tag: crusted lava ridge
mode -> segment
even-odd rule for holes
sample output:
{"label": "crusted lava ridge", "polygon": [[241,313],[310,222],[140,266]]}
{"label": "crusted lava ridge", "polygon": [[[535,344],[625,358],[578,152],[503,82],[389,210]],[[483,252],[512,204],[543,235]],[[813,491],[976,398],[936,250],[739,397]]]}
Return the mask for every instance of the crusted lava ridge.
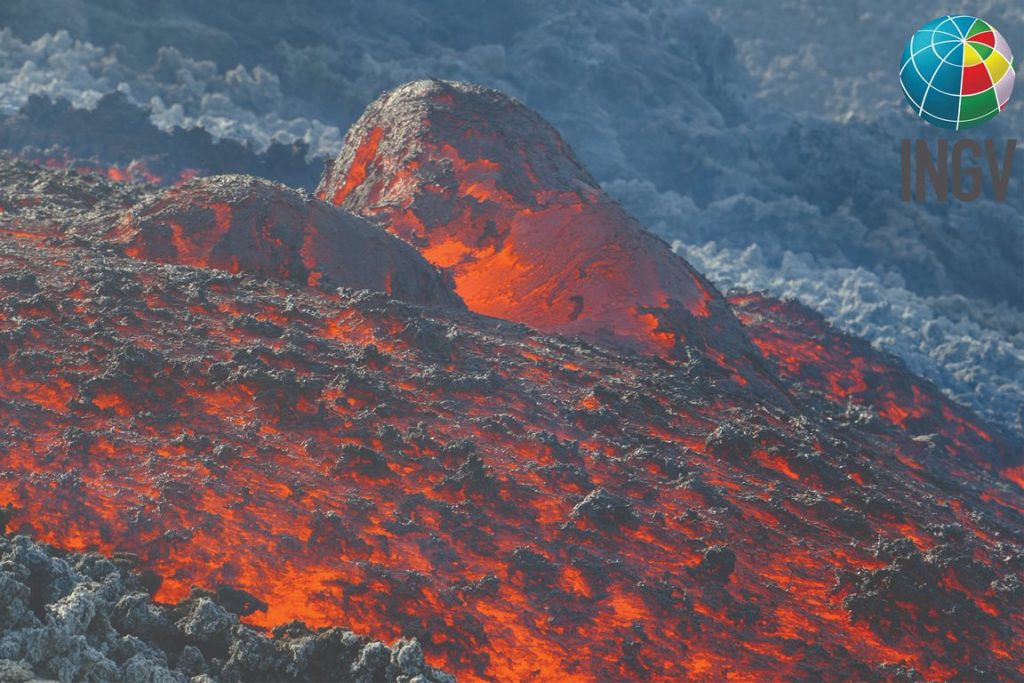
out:
{"label": "crusted lava ridge", "polygon": [[411,247],[358,217],[279,184],[249,176],[230,175],[198,179],[148,197],[125,212],[110,229],[110,218],[100,220],[102,239],[123,247],[125,255],[162,262],[210,268],[302,282],[312,286],[381,290],[398,299],[426,305],[463,305],[444,278]]}

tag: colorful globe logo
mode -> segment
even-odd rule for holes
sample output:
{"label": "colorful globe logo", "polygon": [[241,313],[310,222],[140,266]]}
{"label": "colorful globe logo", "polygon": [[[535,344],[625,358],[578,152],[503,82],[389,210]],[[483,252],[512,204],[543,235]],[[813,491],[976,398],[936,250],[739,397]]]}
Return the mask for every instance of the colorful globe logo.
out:
{"label": "colorful globe logo", "polygon": [[1015,79],[1013,55],[1003,36],[989,24],[973,16],[959,15],[937,18],[916,31],[907,44],[902,59],[900,77],[904,92],[915,113],[930,123],[946,129],[961,130],[979,125],[995,117],[1005,107],[1011,96]]}

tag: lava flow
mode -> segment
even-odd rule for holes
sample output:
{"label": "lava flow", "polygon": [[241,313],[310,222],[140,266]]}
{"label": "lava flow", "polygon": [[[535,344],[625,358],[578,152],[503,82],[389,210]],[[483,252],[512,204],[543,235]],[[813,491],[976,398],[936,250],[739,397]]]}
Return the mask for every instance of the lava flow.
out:
{"label": "lava flow", "polygon": [[899,429],[897,434],[904,439],[916,437],[927,438],[928,446],[954,458],[968,458],[980,467],[997,471],[1008,477],[1018,477],[1022,454],[1011,450],[1011,444],[993,437],[976,419],[943,395],[934,385],[910,374],[898,360],[874,349],[866,341],[838,333],[827,324],[822,316],[793,301],[783,302],[756,294],[739,294],[729,299],[755,344],[774,365],[777,374],[798,393],[813,392],[844,408],[864,425],[880,420]]}
{"label": "lava flow", "polygon": [[[803,307],[750,294],[727,300],[603,195],[550,127],[518,103],[478,87],[430,82],[403,86],[372,104],[320,186],[326,203],[241,175],[193,182],[162,192],[0,159],[0,492],[9,527],[66,549],[132,552],[163,579],[155,598],[175,602],[195,587],[230,586],[256,596],[249,624],[271,627],[299,618],[311,626],[338,624],[378,638],[418,637],[429,661],[467,681],[1009,679],[1024,677],[1024,509],[1019,441],[945,398],[899,363],[833,330]],[[410,243],[403,243],[344,210],[356,211]]]}
{"label": "lava flow", "polygon": [[51,169],[72,169],[81,174],[103,175],[111,181],[157,186],[178,186],[200,175],[197,169],[188,168],[177,171],[176,177],[169,178],[154,171],[145,160],[134,160],[125,164],[105,164],[95,161],[81,161],[75,159],[66,151],[63,156],[47,156],[36,154],[26,154],[20,155],[24,160],[39,164]]}

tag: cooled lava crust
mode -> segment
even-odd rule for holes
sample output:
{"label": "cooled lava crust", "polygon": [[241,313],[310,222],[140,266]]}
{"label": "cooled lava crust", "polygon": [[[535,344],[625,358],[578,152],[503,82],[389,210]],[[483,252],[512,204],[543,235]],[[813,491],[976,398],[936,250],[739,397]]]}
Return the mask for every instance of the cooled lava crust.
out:
{"label": "cooled lava crust", "polygon": [[[550,127],[511,98],[470,86],[421,81],[382,96],[354,128],[319,190],[338,209],[241,175],[188,183],[165,194],[9,161],[0,162],[0,502],[11,504],[9,527],[69,550],[130,551],[163,579],[156,598],[174,603],[195,587],[233,586],[267,605],[244,620],[267,628],[300,618],[310,626],[338,625],[385,639],[416,636],[430,664],[454,672],[461,681],[1009,679],[1024,677],[1024,473],[1020,441],[948,400],[896,360],[836,331],[800,305],[742,293],[728,300],[599,191]],[[410,243],[373,239],[370,226],[343,211],[354,211]],[[339,254],[346,249],[365,255],[363,270]],[[320,248],[302,251],[313,224]]]}

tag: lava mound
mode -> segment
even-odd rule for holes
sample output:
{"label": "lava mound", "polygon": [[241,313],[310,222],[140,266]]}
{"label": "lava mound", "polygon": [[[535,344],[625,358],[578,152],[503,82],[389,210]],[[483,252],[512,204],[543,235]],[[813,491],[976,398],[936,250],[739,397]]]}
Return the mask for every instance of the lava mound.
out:
{"label": "lava mound", "polygon": [[418,247],[429,262],[453,272],[458,292],[472,311],[528,324],[536,329],[622,344],[648,352],[670,354],[684,345],[717,349],[730,357],[745,351],[744,337],[723,299],[707,281],[603,192],[555,130],[538,115],[503,93],[463,83],[432,80],[409,83],[383,95],[369,107],[348,133],[342,153],[327,169],[317,196],[364,216]]}
{"label": "lava mound", "polygon": [[151,196],[129,209],[103,237],[123,246],[126,255],[147,260],[216,269],[298,282],[311,286],[380,290],[398,299],[424,305],[463,306],[442,275],[408,245],[358,217],[273,182],[247,176],[232,175],[203,178]]}

